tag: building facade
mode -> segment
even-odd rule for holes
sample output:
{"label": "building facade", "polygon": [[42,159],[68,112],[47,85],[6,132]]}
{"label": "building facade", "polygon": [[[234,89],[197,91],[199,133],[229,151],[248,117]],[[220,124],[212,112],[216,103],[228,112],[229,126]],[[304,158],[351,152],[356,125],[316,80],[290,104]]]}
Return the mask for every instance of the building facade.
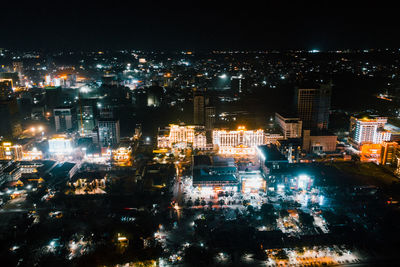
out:
{"label": "building facade", "polygon": [[320,88],[297,88],[296,92],[296,96],[297,112],[299,117],[302,122],[302,126],[304,129],[323,130],[328,129],[329,116],[329,112],[331,100],[331,84],[326,84],[318,86]]}
{"label": "building facade", "polygon": [[278,113],[275,113],[275,120],[276,122],[279,126],[281,131],[284,138],[284,139],[293,138],[300,138],[302,134],[302,121],[298,118],[290,116],[284,116]]}
{"label": "building facade", "polygon": [[103,147],[112,147],[116,145],[120,142],[120,127],[119,120],[109,119],[100,119],[98,122],[99,140],[100,146]]}
{"label": "building facade", "polygon": [[58,132],[67,131],[75,128],[76,124],[76,116],[74,108],[70,107],[61,107],[59,108],[55,108],[53,111],[54,116],[55,128],[56,132]]}
{"label": "building facade", "polygon": [[314,134],[309,130],[304,130],[303,135],[303,150],[308,153],[319,153],[332,152],[336,150],[337,138],[337,136],[332,134],[326,133],[318,133]]}
{"label": "building facade", "polygon": [[158,148],[181,148],[183,149],[191,146],[192,148],[196,149],[203,150],[207,148],[206,135],[204,126],[186,125],[179,125],[171,124],[168,128],[163,130],[159,131],[158,138],[157,137]]}
{"label": "building facade", "polygon": [[265,141],[264,138],[264,131],[260,129],[258,130],[248,130],[243,126],[239,126],[237,130],[232,131],[218,130],[213,130],[213,145],[218,148],[218,153],[223,154],[255,154],[256,151],[255,148],[260,145],[263,145]]}
{"label": "building facade", "polygon": [[349,134],[350,132],[349,140],[352,144],[358,147],[366,143],[379,144],[385,141],[390,141],[391,137],[391,132],[383,129],[387,121],[387,117],[380,117],[370,118],[366,117],[362,118],[350,117],[350,125]]}

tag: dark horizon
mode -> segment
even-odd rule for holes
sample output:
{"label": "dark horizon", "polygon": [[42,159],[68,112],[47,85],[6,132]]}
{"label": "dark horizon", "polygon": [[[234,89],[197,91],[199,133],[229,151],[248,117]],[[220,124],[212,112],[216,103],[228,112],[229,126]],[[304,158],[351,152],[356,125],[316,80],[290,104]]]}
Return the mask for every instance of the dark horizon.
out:
{"label": "dark horizon", "polygon": [[238,4],[218,1],[218,5],[208,1],[196,6],[180,1],[169,3],[158,3],[156,0],[138,4],[110,4],[106,5],[71,2],[62,6],[37,3],[29,3],[17,8],[5,5],[5,10],[13,10],[4,14],[4,25],[0,46],[9,49],[33,50],[41,48],[42,50],[113,49],[181,50],[237,50],[265,50],[316,49],[320,50],[386,48],[400,47],[400,39],[394,35],[400,24],[391,8],[382,4],[371,7],[367,6],[349,7],[338,2],[336,5],[286,2],[280,4],[268,2],[262,5],[255,3]]}

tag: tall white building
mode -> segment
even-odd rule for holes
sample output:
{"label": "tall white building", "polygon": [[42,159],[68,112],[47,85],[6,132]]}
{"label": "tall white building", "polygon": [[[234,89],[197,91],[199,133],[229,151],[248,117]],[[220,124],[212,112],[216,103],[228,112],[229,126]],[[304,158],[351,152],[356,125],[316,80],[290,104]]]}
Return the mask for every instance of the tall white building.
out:
{"label": "tall white building", "polygon": [[387,117],[364,118],[360,118],[352,117],[350,119],[350,141],[357,146],[360,146],[365,143],[379,144],[385,141],[390,141],[391,137],[391,132],[384,129],[384,127],[387,122]]}
{"label": "tall white building", "polygon": [[300,138],[302,135],[302,122],[299,118],[293,117],[283,116],[279,113],[275,113],[275,120],[276,122],[279,126],[283,135],[284,139],[293,138]]}
{"label": "tall white building", "polygon": [[264,138],[264,131],[260,129],[261,130],[248,130],[243,126],[239,126],[237,130],[232,131],[218,130],[213,130],[213,145],[218,147],[219,154],[254,154],[256,150],[255,149],[258,145],[263,145],[265,141]]}

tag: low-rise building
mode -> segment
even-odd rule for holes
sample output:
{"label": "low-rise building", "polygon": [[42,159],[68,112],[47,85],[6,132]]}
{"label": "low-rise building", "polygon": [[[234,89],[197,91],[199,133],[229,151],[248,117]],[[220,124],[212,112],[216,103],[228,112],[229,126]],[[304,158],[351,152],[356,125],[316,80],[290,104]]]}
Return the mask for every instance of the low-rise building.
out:
{"label": "low-rise building", "polygon": [[202,188],[204,187],[213,188],[214,190],[235,191],[239,190],[239,186],[238,171],[236,167],[232,158],[228,159],[216,157],[212,157],[205,155],[198,156],[193,156],[193,186]]}
{"label": "low-rise building", "polygon": [[332,152],[336,150],[337,138],[337,136],[328,132],[312,132],[309,130],[304,130],[303,135],[303,150],[307,153],[316,153],[316,154],[328,152]]}

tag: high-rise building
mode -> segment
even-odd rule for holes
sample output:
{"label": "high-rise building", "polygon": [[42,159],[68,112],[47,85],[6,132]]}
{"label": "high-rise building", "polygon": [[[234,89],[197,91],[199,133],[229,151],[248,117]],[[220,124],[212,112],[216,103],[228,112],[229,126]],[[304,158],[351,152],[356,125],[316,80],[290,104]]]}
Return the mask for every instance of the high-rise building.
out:
{"label": "high-rise building", "polygon": [[204,90],[196,89],[194,91],[193,103],[194,101],[194,124],[197,125],[204,125],[205,121],[205,99]]}
{"label": "high-rise building", "polygon": [[329,83],[327,84],[323,84],[306,88],[297,88],[295,98],[296,96],[297,113],[303,124],[303,129],[324,130],[328,129],[329,115],[329,110],[330,108],[332,87]]}
{"label": "high-rise building", "polygon": [[277,124],[278,124],[285,139],[292,138],[300,138],[302,135],[302,122],[298,117],[292,116],[282,115],[278,113],[275,113],[275,120]]}
{"label": "high-rise building", "polygon": [[92,106],[82,106],[80,111],[77,115],[78,122],[79,126],[79,132],[84,134],[91,133],[95,127],[95,122],[93,108]]}
{"label": "high-rise building", "polygon": [[350,120],[350,130],[349,141],[358,148],[365,143],[378,144],[382,143],[384,141],[390,141],[391,137],[391,132],[384,129],[384,127],[387,122],[387,117],[365,117],[361,118],[351,117]]}
{"label": "high-rise building", "polygon": [[209,106],[205,108],[205,124],[206,130],[211,130],[214,128],[216,120],[216,108],[211,106]]}
{"label": "high-rise building", "polygon": [[98,121],[99,141],[101,147],[112,147],[116,145],[120,142],[120,127],[119,120],[111,119],[101,119]]}
{"label": "high-rise building", "polygon": [[397,157],[399,153],[399,147],[400,149],[398,142],[382,142],[381,147],[380,164],[383,165],[389,165],[394,164],[392,165],[397,165]]}
{"label": "high-rise building", "polygon": [[72,107],[60,107],[58,108],[54,108],[53,112],[54,116],[55,128],[56,132],[69,131],[67,130],[75,129],[76,125],[76,118],[75,109]]}

